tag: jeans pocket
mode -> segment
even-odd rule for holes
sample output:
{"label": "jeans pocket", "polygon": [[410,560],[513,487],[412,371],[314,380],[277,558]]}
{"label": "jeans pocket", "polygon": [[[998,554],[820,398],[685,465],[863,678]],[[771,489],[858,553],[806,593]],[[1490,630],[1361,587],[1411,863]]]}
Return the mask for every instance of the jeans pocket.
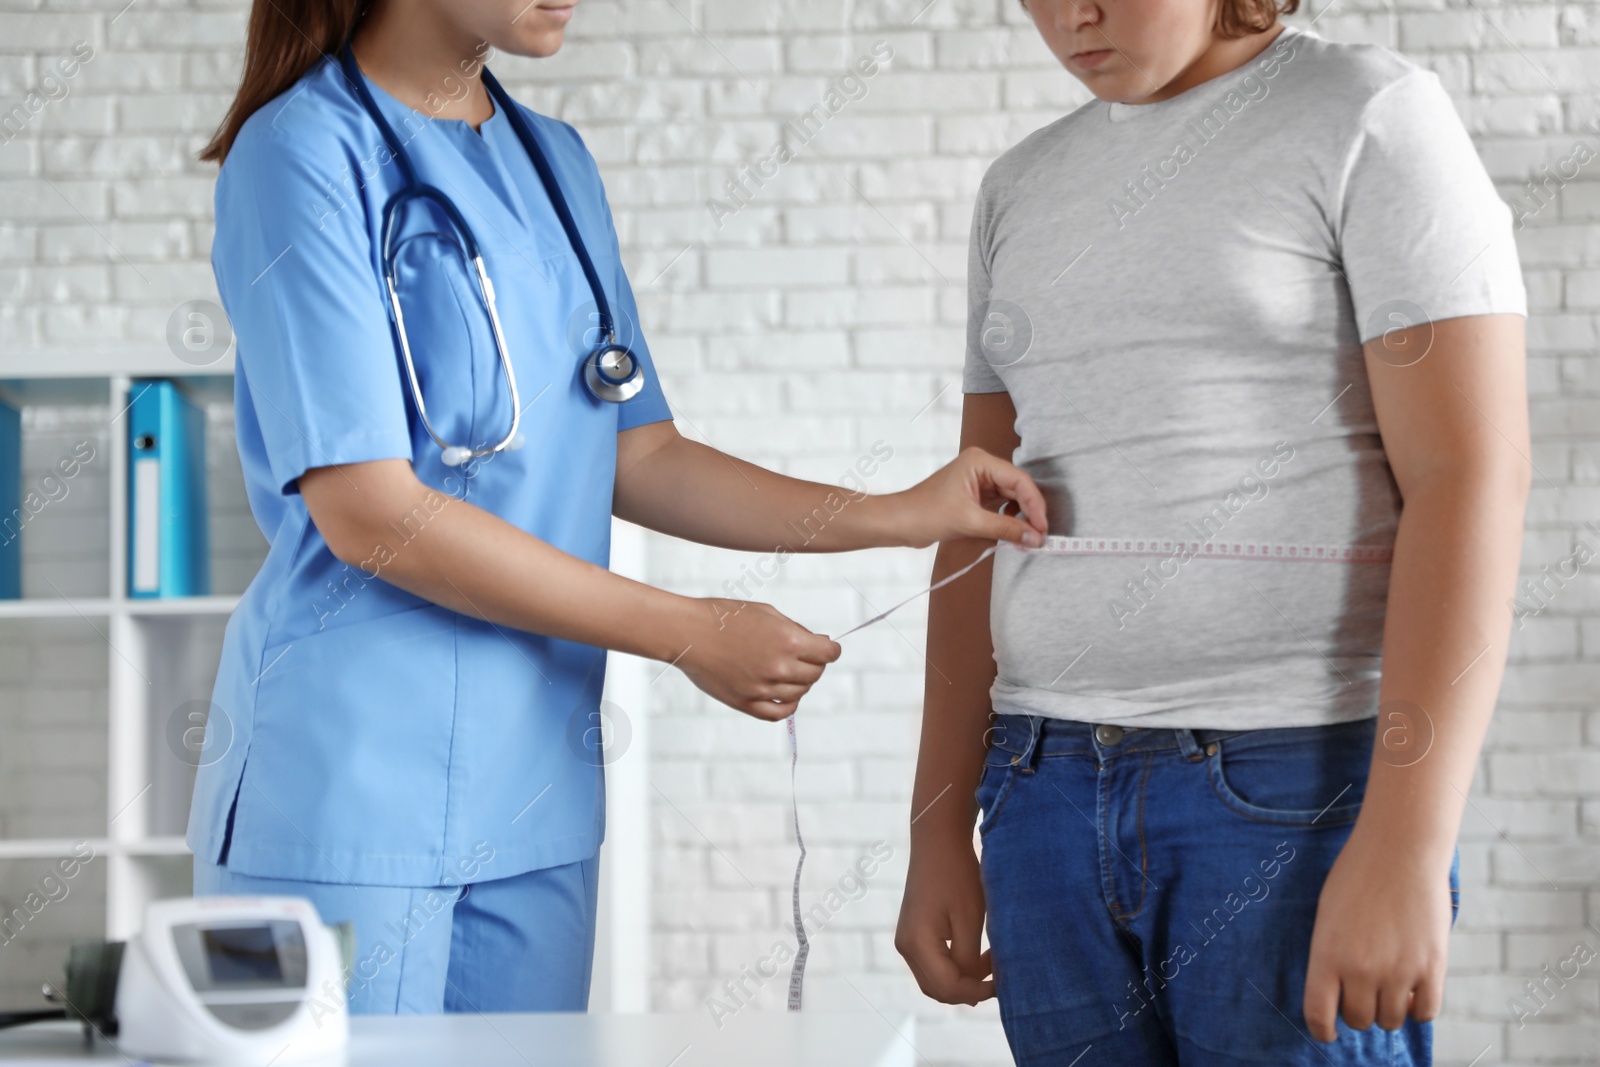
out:
{"label": "jeans pocket", "polygon": [[982,814],[978,827],[980,837],[988,834],[1011,789],[1017,773],[1015,768],[1008,763],[994,763],[992,755],[990,760],[986,761],[975,795]]}
{"label": "jeans pocket", "polygon": [[1035,717],[1015,715],[996,715],[994,723],[985,734],[985,764],[974,795],[983,815],[977,828],[980,836],[989,833],[1017,777],[1018,767],[1031,759],[1042,728],[1041,721]]}
{"label": "jeans pocket", "polygon": [[1252,731],[1218,741],[1207,747],[1207,769],[1215,793],[1228,809],[1252,821],[1288,826],[1329,827],[1349,825],[1359,814],[1371,759],[1373,726],[1371,720],[1334,726]]}

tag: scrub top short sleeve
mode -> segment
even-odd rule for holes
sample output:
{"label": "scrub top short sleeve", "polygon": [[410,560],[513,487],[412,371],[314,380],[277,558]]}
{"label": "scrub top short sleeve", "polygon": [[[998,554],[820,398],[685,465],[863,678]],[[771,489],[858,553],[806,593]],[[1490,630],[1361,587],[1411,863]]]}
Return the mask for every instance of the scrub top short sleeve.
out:
{"label": "scrub top short sleeve", "polygon": [[328,195],[330,161],[348,154],[338,142],[301,144],[272,134],[240,139],[218,182],[216,247],[229,249],[228,257],[213,255],[213,265],[235,333],[252,341],[248,386],[274,481],[286,493],[297,492],[296,479],[310,468],[391,458],[414,459],[406,403],[372,243],[360,205]]}
{"label": "scrub top short sleeve", "polygon": [[591,172],[579,188],[584,191],[592,189],[598,196],[599,204],[595,214],[605,225],[604,254],[595,258],[603,264],[607,255],[616,266],[607,291],[616,330],[620,339],[640,361],[646,381],[639,394],[618,406],[618,433],[655,422],[672,420],[672,415],[643,332],[639,325],[640,318],[634,293],[622,263],[619,240],[609,202],[597,164],[577,130],[571,125],[547,118],[524,108],[523,113],[537,128],[541,123],[559,126],[559,134],[570,138],[581,158],[587,162]]}
{"label": "scrub top short sleeve", "polygon": [[[618,431],[621,432],[652,423],[671,420],[672,415],[642,331],[636,331],[629,348],[640,361],[645,377],[645,385],[638,395],[620,405],[618,413]],[[633,292],[619,259],[614,290],[617,307],[615,314],[628,317],[637,323],[638,313]],[[612,239],[614,248],[616,239],[613,231]]]}

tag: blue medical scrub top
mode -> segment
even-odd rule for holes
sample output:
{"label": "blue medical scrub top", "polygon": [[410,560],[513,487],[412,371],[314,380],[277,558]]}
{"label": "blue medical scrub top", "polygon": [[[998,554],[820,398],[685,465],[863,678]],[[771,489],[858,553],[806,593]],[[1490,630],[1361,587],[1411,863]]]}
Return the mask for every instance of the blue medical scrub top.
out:
{"label": "blue medical scrub top", "polygon": [[[576,557],[607,567],[617,433],[671,417],[644,340],[597,166],[573,127],[523,109],[556,174],[603,284],[623,339],[644,363],[647,385],[620,406],[595,400],[581,382],[581,360],[595,340],[594,300],[549,199],[506,116],[498,112],[476,131],[462,121],[427,119],[367,82],[423,180],[448,194],[471,225],[490,276],[520,391],[525,447],[450,469],[418,419],[403,378],[380,271],[380,228],[384,204],[403,184],[401,172],[334,61],[326,60],[245,123],[217,179],[213,268],[237,341],[235,394],[238,445],[251,508],[271,551],[228,623],[186,839],[196,855],[219,861],[233,807],[227,867],[251,875],[376,885],[419,885],[508,876],[592,856],[604,835],[604,790],[595,719],[606,666],[603,650],[488,624],[437,606],[383,581],[383,568],[426,532],[430,508],[392,518],[383,544],[359,568],[337,561],[310,519],[295,480],[309,468],[395,458],[408,460],[426,485],[474,504]],[[510,400],[476,284],[436,214],[425,208],[407,214],[398,256],[403,310],[429,416],[448,443],[493,444],[509,428]]]}

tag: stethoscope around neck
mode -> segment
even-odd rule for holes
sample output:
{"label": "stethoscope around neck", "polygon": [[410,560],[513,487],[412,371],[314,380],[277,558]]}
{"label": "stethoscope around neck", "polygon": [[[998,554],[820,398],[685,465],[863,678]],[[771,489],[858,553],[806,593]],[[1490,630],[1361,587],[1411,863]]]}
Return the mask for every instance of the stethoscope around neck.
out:
{"label": "stethoscope around neck", "polygon": [[[401,141],[378,108],[347,41],[339,57],[346,81],[377,127],[404,180],[403,188],[391,196],[383,209],[381,247],[383,275],[399,349],[413,401],[425,430],[440,448],[444,464],[455,467],[474,459],[522,447],[520,396],[496,306],[495,292],[473,231],[451,199],[439,189],[420,181]],[[435,431],[429,419],[406,329],[396,279],[396,240],[401,209],[415,201],[426,201],[442,211],[452,226],[465,256],[473,265],[511,400],[511,426],[500,442],[485,448],[450,444]],[[596,306],[600,341],[582,361],[582,376],[589,393],[602,402],[621,403],[639,394],[645,382],[641,360],[616,338],[615,324],[603,287],[553,171],[524,116],[489,70],[483,67],[481,77],[497,108],[506,116],[536,170],[586,278]]]}

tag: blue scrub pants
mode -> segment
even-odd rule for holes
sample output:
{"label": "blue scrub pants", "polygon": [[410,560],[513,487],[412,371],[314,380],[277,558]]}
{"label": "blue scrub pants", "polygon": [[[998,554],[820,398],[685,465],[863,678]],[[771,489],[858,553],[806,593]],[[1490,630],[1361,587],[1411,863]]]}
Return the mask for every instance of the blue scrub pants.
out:
{"label": "blue scrub pants", "polygon": [[358,948],[347,978],[350,1011],[355,1014],[435,1014],[445,1012],[586,1011],[588,1001],[595,933],[599,855],[579,862],[466,885],[395,887],[324,883],[244,875],[195,857],[195,895],[292,895],[311,899],[325,923],[352,922]]}

